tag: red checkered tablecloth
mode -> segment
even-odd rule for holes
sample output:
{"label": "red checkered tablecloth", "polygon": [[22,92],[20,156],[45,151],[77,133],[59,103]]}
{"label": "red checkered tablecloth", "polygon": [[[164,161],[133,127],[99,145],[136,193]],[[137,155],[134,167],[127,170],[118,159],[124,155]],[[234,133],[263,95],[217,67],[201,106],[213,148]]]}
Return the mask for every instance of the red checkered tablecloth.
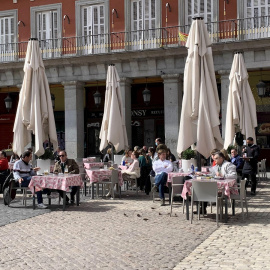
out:
{"label": "red checkered tablecloth", "polygon": [[191,189],[193,180],[194,181],[205,181],[207,182],[212,181],[217,182],[217,186],[219,190],[223,189],[224,190],[224,194],[229,198],[230,198],[230,194],[238,194],[238,190],[236,189],[230,189],[236,184],[236,180],[234,179],[216,180],[217,179],[202,180],[194,179],[190,179],[185,181],[184,186],[182,192],[182,196],[185,200],[187,198],[186,196],[187,192],[189,194],[191,194]]}
{"label": "red checkered tablecloth", "polygon": [[[108,170],[102,169],[98,170],[90,170],[86,169],[86,172],[90,180],[90,184],[93,183],[97,183],[101,181],[103,180],[101,179],[106,179],[106,176],[111,176],[112,172],[112,170]],[[123,181],[121,171],[118,171],[118,173],[119,185],[121,186],[123,185]]]}
{"label": "red checkered tablecloth", "polygon": [[33,176],[29,184],[29,187],[32,193],[34,192],[34,186],[36,189],[36,191],[41,190],[46,188],[51,189],[61,190],[65,191],[69,191],[69,187],[72,186],[78,186],[83,187],[83,182],[81,178],[80,174],[66,174],[60,175],[48,174],[50,175],[38,176]]}

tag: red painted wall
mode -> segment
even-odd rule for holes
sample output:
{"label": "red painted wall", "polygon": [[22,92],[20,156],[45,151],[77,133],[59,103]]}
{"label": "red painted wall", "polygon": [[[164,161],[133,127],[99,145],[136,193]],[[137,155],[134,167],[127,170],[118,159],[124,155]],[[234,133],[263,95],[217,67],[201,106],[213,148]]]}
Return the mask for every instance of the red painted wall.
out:
{"label": "red painted wall", "polygon": [[[178,0],[172,0],[168,1],[162,1],[162,25],[163,27],[170,26],[177,26],[178,24]],[[171,12],[170,13],[168,8],[167,10],[167,25],[166,22],[166,3],[170,3],[169,4],[171,8]]]}

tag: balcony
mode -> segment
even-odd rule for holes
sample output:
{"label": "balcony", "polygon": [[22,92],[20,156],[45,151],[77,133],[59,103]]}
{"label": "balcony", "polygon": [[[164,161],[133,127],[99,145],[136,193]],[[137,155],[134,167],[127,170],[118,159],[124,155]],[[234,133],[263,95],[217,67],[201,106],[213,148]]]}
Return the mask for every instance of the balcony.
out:
{"label": "balcony", "polygon": [[[144,50],[174,47],[181,47],[185,46],[185,36],[189,33],[190,25],[176,26],[152,29],[126,32],[113,32],[106,34],[93,35],[89,36],[71,37],[64,37],[57,39],[40,40],[40,46],[43,59],[51,59],[63,57],[78,57],[87,55]],[[207,27],[212,43],[236,42],[255,39],[262,39],[270,37],[270,16],[264,16],[262,17],[257,17],[222,21],[207,23]],[[10,62],[23,61],[26,55],[27,41],[23,42],[0,44],[0,62]]]}

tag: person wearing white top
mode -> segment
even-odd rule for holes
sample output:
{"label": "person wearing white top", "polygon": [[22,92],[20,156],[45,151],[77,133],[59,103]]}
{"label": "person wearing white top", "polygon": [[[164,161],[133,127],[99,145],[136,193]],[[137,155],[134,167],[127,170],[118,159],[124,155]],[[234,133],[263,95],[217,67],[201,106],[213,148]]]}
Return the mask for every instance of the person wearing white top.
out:
{"label": "person wearing white top", "polygon": [[232,164],[232,163],[225,160],[225,157],[223,153],[221,152],[217,152],[214,156],[214,160],[216,161],[216,165],[212,168],[212,176],[216,176],[223,177],[229,179],[237,179],[237,177],[236,166]]}
{"label": "person wearing white top", "polygon": [[166,159],[166,150],[164,149],[162,149],[158,151],[158,155],[159,159],[155,162],[153,164],[153,171],[154,169],[156,175],[155,178],[155,185],[152,190],[152,192],[157,188],[159,188],[159,194],[161,201],[161,206],[164,206],[165,204],[164,189],[164,185],[166,184],[168,176],[168,173],[173,171],[173,165],[171,161],[167,160]]}

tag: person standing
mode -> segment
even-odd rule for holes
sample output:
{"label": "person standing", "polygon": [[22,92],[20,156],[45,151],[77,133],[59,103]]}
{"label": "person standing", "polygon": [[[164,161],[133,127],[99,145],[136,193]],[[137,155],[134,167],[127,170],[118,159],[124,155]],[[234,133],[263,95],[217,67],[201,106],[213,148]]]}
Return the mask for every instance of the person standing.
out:
{"label": "person standing", "polygon": [[257,167],[259,152],[260,150],[258,146],[254,144],[254,141],[252,137],[248,137],[246,141],[247,142],[246,151],[246,157],[242,157],[245,161],[242,172],[242,179],[249,178],[250,175],[251,181],[251,195],[254,196],[256,195],[256,190],[257,184],[256,177],[257,171]]}
{"label": "person standing", "polygon": [[158,151],[158,155],[159,159],[153,163],[153,169],[155,172],[155,184],[151,191],[153,192],[157,187],[159,190],[159,194],[161,201],[161,206],[163,206],[165,205],[164,186],[166,184],[168,176],[168,173],[173,171],[173,166],[171,161],[167,160],[166,161],[167,150],[163,149],[161,149]]}

